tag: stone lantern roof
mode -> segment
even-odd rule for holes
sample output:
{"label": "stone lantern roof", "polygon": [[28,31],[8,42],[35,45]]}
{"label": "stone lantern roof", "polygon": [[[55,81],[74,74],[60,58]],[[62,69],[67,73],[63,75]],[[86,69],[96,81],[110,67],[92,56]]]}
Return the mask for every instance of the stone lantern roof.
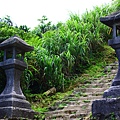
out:
{"label": "stone lantern roof", "polygon": [[0,44],[0,50],[3,50],[7,48],[15,47],[21,50],[21,51],[28,52],[33,50],[35,48],[33,47],[28,45],[25,41],[20,38],[16,36],[12,36],[14,37],[11,37],[4,41]]}
{"label": "stone lantern roof", "polygon": [[119,29],[120,31],[120,10],[118,11],[113,13],[105,17],[101,17],[100,20],[102,23],[110,27],[114,27],[113,26],[115,23],[117,25],[117,29]]}

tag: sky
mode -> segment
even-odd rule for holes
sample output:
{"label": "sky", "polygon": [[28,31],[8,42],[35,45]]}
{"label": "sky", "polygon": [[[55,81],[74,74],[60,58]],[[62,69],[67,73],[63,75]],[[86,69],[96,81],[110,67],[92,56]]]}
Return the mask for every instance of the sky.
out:
{"label": "sky", "polygon": [[8,15],[9,15],[12,21],[18,26],[22,25],[26,25],[32,29],[39,24],[38,19],[41,19],[44,14],[48,19],[50,21],[54,24],[55,24],[61,21],[61,22],[65,22],[68,18],[69,20],[69,14],[72,13],[80,14],[80,15],[86,11],[86,9],[89,10],[93,9],[93,6],[101,6],[102,4],[106,4],[111,3],[112,0],[1,0],[0,3],[0,18],[2,18]]}

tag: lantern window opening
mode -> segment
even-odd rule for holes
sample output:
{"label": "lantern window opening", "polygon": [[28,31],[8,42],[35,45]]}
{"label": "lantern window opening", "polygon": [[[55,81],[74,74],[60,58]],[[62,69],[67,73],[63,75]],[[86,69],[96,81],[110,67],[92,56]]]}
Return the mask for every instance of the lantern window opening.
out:
{"label": "lantern window opening", "polygon": [[4,60],[8,59],[13,58],[13,49],[12,48],[8,48],[4,50]]}
{"label": "lantern window opening", "polygon": [[25,52],[22,52],[21,55],[21,60],[24,61]]}
{"label": "lantern window opening", "polygon": [[[4,49],[4,62],[6,59],[6,49]],[[2,54],[2,51],[1,52]]]}
{"label": "lantern window opening", "polygon": [[0,51],[0,61],[1,63],[4,59],[4,51]]}
{"label": "lantern window opening", "polygon": [[[16,49],[16,47],[11,48],[13,47],[5,49],[4,50],[4,59],[3,57],[4,61],[8,59],[16,59],[24,61],[24,56],[25,52],[23,52],[19,49]],[[1,52],[1,54],[2,54],[2,53]]]}
{"label": "lantern window opening", "polygon": [[19,49],[16,49],[16,59],[18,59],[24,61],[24,54],[26,54]]}
{"label": "lantern window opening", "polygon": [[16,59],[22,60],[22,55],[21,54],[17,54],[16,57]]}
{"label": "lantern window opening", "polygon": [[117,24],[113,24],[113,37],[114,39],[119,36],[120,36],[120,23],[115,23]]}

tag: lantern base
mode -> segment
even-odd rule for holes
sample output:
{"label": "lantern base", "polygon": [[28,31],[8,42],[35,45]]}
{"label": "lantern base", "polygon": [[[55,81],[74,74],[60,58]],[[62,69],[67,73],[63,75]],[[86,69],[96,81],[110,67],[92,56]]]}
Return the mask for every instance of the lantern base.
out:
{"label": "lantern base", "polygon": [[95,117],[99,120],[105,120],[105,118],[109,118],[109,116],[114,115],[116,116],[114,117],[116,117],[120,120],[120,98],[104,98],[100,100],[97,100],[93,101],[92,106],[92,113],[93,117]]}
{"label": "lantern base", "polygon": [[104,91],[103,98],[116,98],[120,97],[120,85],[116,86],[111,86],[108,90]]}
{"label": "lantern base", "polygon": [[7,94],[3,95],[4,94],[0,95],[0,119],[6,119],[4,118],[9,119],[13,119],[17,120],[18,118],[18,120],[23,119],[29,119],[34,120],[32,119],[36,116],[34,115],[38,115],[38,113],[34,112],[31,108],[31,106],[29,102],[27,101],[23,95],[19,95],[15,94],[11,95],[5,95]]}
{"label": "lantern base", "polygon": [[17,107],[0,107],[0,119],[16,119],[14,120],[26,119],[33,120],[35,116],[35,115],[39,114],[30,109],[21,108]]}

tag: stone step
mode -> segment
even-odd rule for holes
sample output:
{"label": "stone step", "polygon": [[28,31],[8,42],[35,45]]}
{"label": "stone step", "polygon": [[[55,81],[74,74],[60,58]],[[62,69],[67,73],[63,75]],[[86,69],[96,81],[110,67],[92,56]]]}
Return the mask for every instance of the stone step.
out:
{"label": "stone step", "polygon": [[106,90],[106,88],[75,88],[74,91],[79,92],[84,92],[91,93],[102,92]]}
{"label": "stone step", "polygon": [[49,111],[51,112],[46,112],[46,115],[57,114],[61,113],[62,115],[63,113],[66,114],[76,113],[78,111],[83,110],[81,111],[89,109],[87,110],[89,110],[90,105],[91,107],[91,103],[84,103],[80,105],[69,105],[65,107],[63,107],[65,108],[61,110]]}
{"label": "stone step", "polygon": [[88,93],[90,97],[91,96],[103,96],[104,91],[100,92],[96,92]]}
{"label": "stone step", "polygon": [[114,80],[115,75],[116,77],[116,72],[115,74],[109,73],[105,78],[104,76],[104,81],[108,81],[106,80],[111,81],[113,78]]}
{"label": "stone step", "polygon": [[80,100],[85,98],[86,100],[86,98],[91,99],[93,98],[94,99],[98,98],[96,97],[100,98],[98,96],[102,97],[104,92],[88,92],[84,93],[74,92],[73,94],[69,96],[65,99],[62,101],[72,101],[79,100],[80,98]]}
{"label": "stone step", "polygon": [[59,113],[61,114],[56,114],[48,116],[46,116],[45,120],[81,120],[78,118],[82,118],[86,116],[87,114],[79,112],[78,113],[72,114],[63,114]]}
{"label": "stone step", "polygon": [[95,93],[98,95],[87,95],[87,92],[85,96],[75,97],[69,97],[63,100],[62,102],[70,102],[82,100],[93,100],[102,98],[103,93],[99,92],[101,93]]}
{"label": "stone step", "polygon": [[84,114],[86,113],[84,113],[78,112],[80,113],[72,114],[68,117],[71,118],[68,120],[85,120],[84,117],[85,119],[85,115],[86,117],[88,113]]}
{"label": "stone step", "polygon": [[101,96],[89,96],[91,97],[87,96],[89,97],[81,97],[77,100],[73,101],[70,101],[69,98],[67,102],[67,100],[62,102],[65,103],[66,105],[70,104],[68,105],[73,105],[78,104],[76,105],[83,103],[89,103],[95,100],[100,99],[103,97]]}
{"label": "stone step", "polygon": [[65,110],[65,109],[55,113],[56,112],[52,113],[54,112],[49,113],[45,113],[46,119],[44,120],[51,120],[56,119],[54,120],[59,119],[61,120],[66,118],[66,120],[69,120],[71,118],[77,118],[86,116],[89,112],[90,114],[90,107],[88,110],[84,110],[84,108],[80,108],[77,110],[76,108],[76,110],[72,108],[71,110],[70,108],[68,109]]}
{"label": "stone step", "polygon": [[111,78],[109,75],[109,78],[105,78],[107,77],[103,78],[105,77],[95,80],[94,80],[92,84],[97,83],[95,84],[100,84],[101,82],[101,84],[105,83],[103,84],[107,83],[111,83],[114,77],[112,76]]}
{"label": "stone step", "polygon": [[89,97],[81,97],[78,102],[82,100],[83,101],[84,100],[88,100],[93,101],[94,100],[101,99],[103,97],[101,96],[89,96],[91,97],[87,96]]}
{"label": "stone step", "polygon": [[111,83],[110,82],[108,83],[95,83],[91,84],[79,85],[78,88],[89,88],[87,87],[92,88],[101,88],[106,87],[106,88],[110,87]]}
{"label": "stone step", "polygon": [[74,109],[70,110],[66,110],[62,109],[63,110],[59,110],[47,112],[45,113],[46,117],[51,116],[49,117],[54,116],[55,116],[58,115],[56,116],[66,115],[66,116],[72,113],[76,113],[78,111]]}
{"label": "stone step", "polygon": [[84,83],[85,85],[88,84],[92,84],[96,83],[94,84],[103,83],[107,83],[112,81],[114,77],[112,76],[114,75],[109,74],[111,75],[100,77],[101,78],[97,78],[86,80],[89,82]]}
{"label": "stone step", "polygon": [[76,111],[81,111],[85,113],[88,112],[90,112],[91,108],[91,104],[93,103],[84,103],[80,105],[72,105],[66,106],[63,110],[67,111],[71,111],[73,113],[72,111],[76,110],[74,113],[78,112]]}
{"label": "stone step", "polygon": [[112,84],[110,83],[93,83],[95,84],[90,84],[89,87],[92,88],[100,88],[107,87],[107,88]]}
{"label": "stone step", "polygon": [[46,114],[45,117],[46,115],[45,120],[65,120],[63,119],[69,120],[69,114],[62,113],[54,114],[51,113],[50,115],[47,115],[47,112]]}
{"label": "stone step", "polygon": [[118,61],[113,62],[115,63],[110,63],[109,66],[118,66],[119,65]]}

